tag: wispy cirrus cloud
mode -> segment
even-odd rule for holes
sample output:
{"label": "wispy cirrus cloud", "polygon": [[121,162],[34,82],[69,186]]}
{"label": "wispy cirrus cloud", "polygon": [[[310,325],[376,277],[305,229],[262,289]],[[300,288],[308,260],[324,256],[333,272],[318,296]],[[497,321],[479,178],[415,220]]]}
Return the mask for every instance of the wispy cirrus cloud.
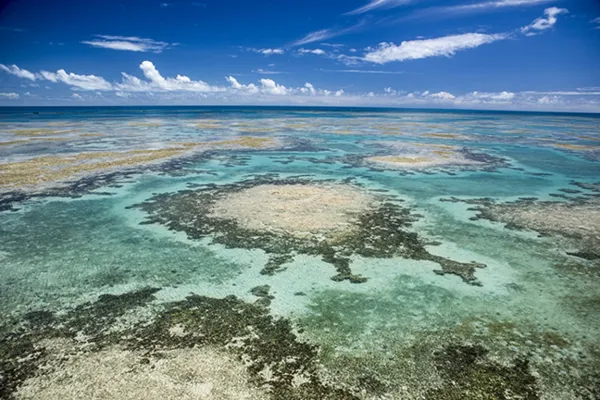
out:
{"label": "wispy cirrus cloud", "polygon": [[267,70],[259,68],[258,69],[251,71],[262,75],[271,75],[282,74],[286,73],[282,71],[268,70]]}
{"label": "wispy cirrus cloud", "polygon": [[333,28],[323,29],[311,32],[306,35],[302,38],[296,41],[291,44],[292,47],[299,46],[311,43],[323,41],[332,38],[340,36],[356,31],[365,26],[365,22],[362,21],[354,25],[344,28]]}
{"label": "wispy cirrus cloud", "polygon": [[534,36],[539,34],[546,30],[550,29],[556,24],[558,15],[568,13],[568,10],[564,8],[551,7],[544,10],[544,17],[540,17],[527,26],[521,28],[521,33],[527,36]]}
{"label": "wispy cirrus cloud", "polygon": [[453,35],[431,39],[425,39],[405,41],[398,45],[391,43],[382,43],[376,48],[366,53],[363,59],[366,61],[379,64],[384,64],[389,62],[421,59],[430,57],[445,56],[451,56],[460,51],[474,48],[508,38],[507,34],[466,33],[466,34]]}
{"label": "wispy cirrus cloud", "polygon": [[173,44],[161,41],[157,41],[149,38],[144,38],[133,36],[96,35],[94,36],[98,39],[80,42],[89,46],[124,51],[160,53],[176,44]]}
{"label": "wispy cirrus cloud", "polygon": [[362,14],[381,8],[387,8],[387,9],[401,6],[412,2],[412,0],[371,0],[365,5],[348,12],[343,15],[353,15]]}
{"label": "wispy cirrus cloud", "polygon": [[17,28],[5,26],[0,26],[0,30],[6,31],[10,31],[19,33],[26,32],[26,30],[21,28]]}
{"label": "wispy cirrus cloud", "polygon": [[404,74],[404,72],[402,71],[393,71],[375,70],[371,70],[351,69],[321,69],[319,70],[323,72],[342,73],[346,73],[369,74]]}
{"label": "wispy cirrus cloud", "polygon": [[432,17],[447,18],[460,15],[482,13],[498,11],[512,9],[510,8],[533,6],[558,1],[556,0],[491,0],[493,1],[476,2],[474,3],[448,6],[432,7],[422,9],[414,12],[404,19],[411,19],[423,17]]}
{"label": "wispy cirrus cloud", "polygon": [[595,25],[594,29],[600,29],[600,17],[598,17],[596,18],[591,20],[590,23],[594,24]]}

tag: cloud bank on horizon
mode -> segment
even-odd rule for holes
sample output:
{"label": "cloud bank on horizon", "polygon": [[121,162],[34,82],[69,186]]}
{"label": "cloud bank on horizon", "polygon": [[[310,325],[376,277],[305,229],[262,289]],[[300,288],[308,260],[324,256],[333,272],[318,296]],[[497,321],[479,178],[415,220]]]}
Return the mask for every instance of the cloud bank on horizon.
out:
{"label": "cloud bank on horizon", "polygon": [[[144,2],[147,16],[135,11],[136,19],[128,31],[138,35],[114,34],[107,20],[105,31],[97,32],[104,23],[101,16],[111,6],[105,4],[90,32],[82,26],[72,31],[55,28],[65,35],[42,46],[33,27],[16,27],[14,22],[0,20],[0,34],[3,43],[15,43],[0,58],[0,105],[119,104],[267,104],[446,107],[585,111],[600,112],[600,74],[594,73],[600,60],[600,30],[600,18],[592,7],[549,5],[559,0],[500,0],[454,3],[440,7],[425,7],[420,0],[372,0],[368,1],[334,2],[327,7],[330,25],[298,34],[301,28],[288,29],[264,20],[264,35],[226,27],[230,22],[217,3],[185,9],[186,3],[180,2],[152,9],[152,2]],[[199,12],[214,24],[209,27],[215,38],[178,35],[178,28],[189,22],[185,13]],[[156,29],[156,35],[148,31],[147,20],[175,11],[172,25]],[[294,20],[294,11],[271,10],[246,8],[247,15],[268,13]],[[527,18],[504,18],[511,11],[520,10]],[[165,66],[167,73],[161,73],[155,65]],[[298,10],[312,16],[317,10]],[[36,53],[26,46],[43,48]],[[246,14],[239,10],[234,21]],[[571,44],[578,39],[581,49]],[[348,2],[357,5],[349,11]],[[566,51],[575,55],[566,59]]]}

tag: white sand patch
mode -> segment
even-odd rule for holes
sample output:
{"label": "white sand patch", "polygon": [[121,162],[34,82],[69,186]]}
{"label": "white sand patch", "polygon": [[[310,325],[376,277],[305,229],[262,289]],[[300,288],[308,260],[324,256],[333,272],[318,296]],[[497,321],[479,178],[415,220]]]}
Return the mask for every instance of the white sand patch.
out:
{"label": "white sand patch", "polygon": [[304,185],[300,184],[278,185],[266,184],[254,187],[230,194],[216,204],[212,211],[213,215],[223,218],[235,219],[243,228],[254,230],[287,233],[297,237],[305,237],[321,235],[330,237],[340,232],[350,229],[355,216],[369,209],[375,201],[374,197],[352,186],[334,184],[322,185],[308,184]]}
{"label": "white sand patch", "polygon": [[428,153],[423,153],[395,155],[370,157],[366,159],[368,163],[389,168],[414,169],[418,169],[449,166],[452,165],[470,165],[472,166],[483,165],[483,163],[467,159],[462,154],[457,152],[443,150],[445,151],[435,151]]}
{"label": "white sand patch", "polygon": [[248,384],[248,375],[241,361],[237,361],[228,355],[210,348],[177,349],[161,352],[161,357],[145,357],[139,352],[112,347],[96,352],[73,352],[66,360],[61,357],[69,351],[69,343],[63,340],[49,347],[56,359],[50,362],[43,373],[26,381],[16,394],[16,399],[55,400],[87,399],[102,400],[167,400],[171,399],[186,400],[210,399],[215,400],[259,400],[269,398],[264,390],[253,388]]}

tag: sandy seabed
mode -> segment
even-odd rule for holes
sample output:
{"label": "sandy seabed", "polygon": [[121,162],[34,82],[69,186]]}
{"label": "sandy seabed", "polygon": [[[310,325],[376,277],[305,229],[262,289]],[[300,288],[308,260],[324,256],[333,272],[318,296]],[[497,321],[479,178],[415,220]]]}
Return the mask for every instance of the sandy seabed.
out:
{"label": "sandy seabed", "polygon": [[234,360],[231,356],[207,347],[187,349],[177,349],[162,351],[157,355],[147,356],[140,352],[122,349],[118,347],[109,347],[97,352],[82,352],[69,355],[65,358],[64,353],[74,349],[73,344],[66,339],[56,339],[51,341],[45,341],[44,346],[49,346],[61,356],[45,365],[46,373],[29,379],[18,391],[15,397],[19,400],[73,400],[77,399],[114,400],[132,400],[136,399],[155,400],[196,400],[201,399],[224,400],[258,400],[267,399],[268,395],[259,389],[250,387],[246,370],[242,362]]}
{"label": "sandy seabed", "polygon": [[367,210],[376,201],[374,197],[351,185],[329,184],[325,185],[303,184],[277,185],[265,184],[230,194],[215,204],[212,212],[215,216],[234,219],[243,227],[251,230],[283,232],[298,237],[305,237],[318,234],[328,236],[350,229],[355,216]]}

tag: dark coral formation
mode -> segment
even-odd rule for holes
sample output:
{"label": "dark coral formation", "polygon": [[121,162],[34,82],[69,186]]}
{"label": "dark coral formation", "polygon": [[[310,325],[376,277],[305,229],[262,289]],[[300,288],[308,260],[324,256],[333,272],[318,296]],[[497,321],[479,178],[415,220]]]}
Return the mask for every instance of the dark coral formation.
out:
{"label": "dark coral formation", "polygon": [[408,208],[402,207],[396,202],[385,201],[357,217],[354,228],[349,230],[340,238],[333,240],[312,237],[300,238],[289,234],[245,229],[238,224],[235,220],[217,217],[211,214],[212,205],[228,194],[264,184],[277,185],[308,185],[316,182],[306,179],[280,179],[275,175],[256,176],[251,179],[237,183],[224,185],[206,185],[204,188],[157,195],[143,203],[136,205],[150,214],[144,224],[160,223],[172,230],[183,231],[193,240],[209,236],[213,241],[229,248],[261,249],[271,256],[261,273],[270,275],[282,269],[284,264],[291,261],[293,253],[321,256],[322,260],[334,266],[337,273],[332,279],[338,281],[348,280],[353,283],[361,283],[366,281],[365,277],[352,273],[350,265],[350,257],[356,255],[372,258],[384,258],[401,257],[438,263],[442,268],[435,273],[457,275],[469,284],[480,285],[473,273],[486,265],[474,262],[462,263],[429,253],[424,246],[435,244],[420,238],[418,234],[408,230],[417,217]]}
{"label": "dark coral formation", "polygon": [[[221,299],[193,295],[182,301],[164,304],[154,319],[125,327],[121,331],[112,329],[119,317],[148,305],[153,299],[157,289],[148,288],[135,292],[118,295],[103,295],[97,301],[84,304],[73,309],[60,317],[35,319],[33,323],[15,323],[10,329],[7,325],[0,328],[0,399],[12,399],[19,386],[27,379],[38,374],[42,374],[47,350],[43,345],[42,339],[57,338],[75,339],[79,335],[85,334],[87,351],[96,351],[111,345],[143,351],[150,357],[160,357],[160,352],[169,349],[214,346],[233,353],[246,363],[253,384],[261,387],[268,386],[273,399],[291,400],[312,399],[356,399],[352,394],[322,382],[317,374],[318,352],[316,347],[298,340],[289,320],[272,318],[264,307],[246,303],[232,296]],[[174,335],[171,330],[177,326],[183,333]],[[271,372],[268,378],[261,373],[266,368]],[[36,315],[47,315],[46,311]],[[301,376],[301,381],[293,381]]]}
{"label": "dark coral formation", "polygon": [[[599,219],[600,201],[596,198],[583,197],[573,198],[564,195],[566,201],[562,202],[548,201],[541,201],[535,198],[520,198],[516,201],[508,202],[499,202],[491,198],[469,199],[461,199],[453,197],[440,200],[446,202],[462,202],[475,206],[468,209],[477,213],[469,219],[476,221],[482,219],[503,223],[505,228],[515,230],[532,230],[537,232],[542,236],[553,237],[562,242],[562,247],[576,247],[576,251],[566,250],[565,254],[584,260],[593,261],[600,259],[600,226]],[[580,187],[593,190],[594,185],[576,184]]]}
{"label": "dark coral formation", "polygon": [[513,365],[506,366],[487,361],[486,357],[488,350],[479,345],[473,345],[451,344],[435,354],[436,367],[444,381],[443,387],[431,390],[425,398],[433,400],[457,400],[470,399],[474,400],[505,399],[538,400],[539,396],[536,381],[530,370],[528,361],[523,359],[516,359]]}
{"label": "dark coral formation", "polygon": [[[234,296],[219,298],[191,295],[183,300],[160,304],[154,302],[157,289],[147,288],[120,295],[102,295],[96,301],[88,302],[62,313],[40,310],[28,313],[23,320],[6,321],[0,328],[0,399],[15,399],[15,392],[27,379],[49,373],[44,367],[47,362],[66,361],[72,356],[81,356],[82,352],[94,352],[115,346],[143,353],[148,360],[160,359],[167,350],[194,348],[218,349],[232,355],[244,363],[250,377],[249,384],[268,389],[271,398],[279,400],[330,399],[335,400],[364,398],[360,393],[385,397],[418,376],[393,375],[380,376],[358,356],[355,367],[338,363],[334,369],[324,375],[323,349],[298,338],[298,330],[288,319],[272,317],[264,306],[244,302]],[[459,325],[454,332],[434,332],[432,340],[427,340],[427,334],[413,345],[394,353],[393,359],[383,354],[368,354],[395,371],[402,371],[403,365],[423,363],[418,373],[430,374],[433,367],[439,379],[418,386],[426,390],[422,398],[435,400],[490,399],[538,400],[540,387],[530,368],[530,357],[536,348],[555,348],[560,356],[571,344],[557,333],[546,331],[535,336],[523,335],[517,331],[517,325],[508,321],[494,321],[479,325],[484,336],[478,339],[471,325]],[[557,369],[589,371],[587,375],[568,374],[560,378],[583,399],[590,400],[598,393],[595,360],[587,360],[575,365],[571,359],[560,358],[561,366],[548,371],[552,376]],[[514,337],[533,349],[509,357],[511,363],[500,363],[486,345]],[[46,345],[45,339],[68,339],[73,348],[53,348]],[[252,292],[259,296],[269,296],[269,287],[255,287]],[[348,375],[348,379],[335,379],[336,374]],[[467,341],[457,336],[471,337]]]}

